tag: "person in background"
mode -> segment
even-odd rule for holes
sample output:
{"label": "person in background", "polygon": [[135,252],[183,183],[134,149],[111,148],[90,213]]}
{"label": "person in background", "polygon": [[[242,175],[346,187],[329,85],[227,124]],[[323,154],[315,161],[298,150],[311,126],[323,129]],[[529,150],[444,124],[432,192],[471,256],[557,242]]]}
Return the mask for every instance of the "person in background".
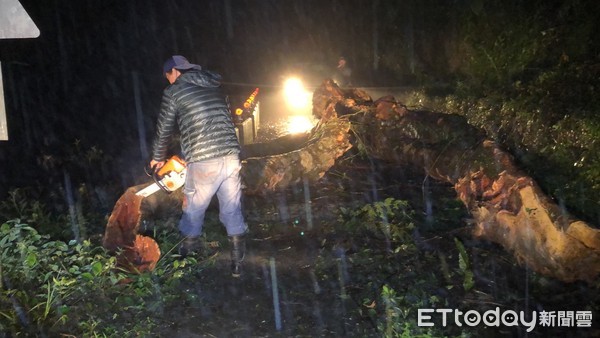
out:
{"label": "person in background", "polygon": [[347,60],[343,56],[338,59],[338,64],[334,73],[334,81],[341,87],[348,87],[352,85],[351,82],[352,69],[348,65]]}
{"label": "person in background", "polygon": [[184,238],[179,248],[180,255],[185,256],[194,251],[201,250],[203,246],[199,238],[202,234],[205,212],[212,198],[216,193],[219,203],[219,217],[226,229],[231,247],[231,262],[232,276],[239,277],[245,252],[245,235],[248,229],[241,210],[240,147],[225,96],[221,93],[220,86],[221,76],[190,62],[182,55],[175,55],[166,60],[163,67],[163,73],[170,85],[164,89],[150,166],[156,170],[163,166],[167,157],[168,141],[178,130],[181,137],[181,148],[187,167],[184,195],[183,213],[179,223],[179,229]]}

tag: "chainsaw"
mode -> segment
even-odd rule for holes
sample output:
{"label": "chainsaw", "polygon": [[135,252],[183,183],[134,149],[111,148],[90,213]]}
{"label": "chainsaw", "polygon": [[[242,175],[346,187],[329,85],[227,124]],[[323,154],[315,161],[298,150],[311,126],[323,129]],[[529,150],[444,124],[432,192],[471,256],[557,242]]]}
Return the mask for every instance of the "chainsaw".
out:
{"label": "chainsaw", "polygon": [[170,193],[180,188],[185,183],[186,169],[186,164],[179,156],[172,156],[159,170],[155,170],[155,168],[151,168],[149,173],[147,169],[145,173],[154,179],[154,182],[145,188],[135,194],[139,196],[146,197],[160,190]]}

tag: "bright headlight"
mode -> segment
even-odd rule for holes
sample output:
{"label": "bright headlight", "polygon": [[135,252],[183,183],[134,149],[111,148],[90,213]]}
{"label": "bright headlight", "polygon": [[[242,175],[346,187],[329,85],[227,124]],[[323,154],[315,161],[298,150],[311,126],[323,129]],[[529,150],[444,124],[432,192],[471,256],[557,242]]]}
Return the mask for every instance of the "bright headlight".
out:
{"label": "bright headlight", "polygon": [[292,108],[296,109],[300,109],[308,107],[310,102],[310,94],[304,87],[301,80],[297,78],[289,78],[284,85],[284,93],[287,104]]}

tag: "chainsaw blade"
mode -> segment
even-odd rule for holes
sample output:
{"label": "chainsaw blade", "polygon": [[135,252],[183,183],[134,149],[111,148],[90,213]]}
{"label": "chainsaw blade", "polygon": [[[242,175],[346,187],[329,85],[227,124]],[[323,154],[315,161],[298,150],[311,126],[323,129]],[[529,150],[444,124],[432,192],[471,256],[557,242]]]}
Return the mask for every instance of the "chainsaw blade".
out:
{"label": "chainsaw blade", "polygon": [[152,183],[152,184],[137,192],[136,195],[144,197],[146,197],[158,191],[159,190],[161,190],[160,186],[156,183]]}

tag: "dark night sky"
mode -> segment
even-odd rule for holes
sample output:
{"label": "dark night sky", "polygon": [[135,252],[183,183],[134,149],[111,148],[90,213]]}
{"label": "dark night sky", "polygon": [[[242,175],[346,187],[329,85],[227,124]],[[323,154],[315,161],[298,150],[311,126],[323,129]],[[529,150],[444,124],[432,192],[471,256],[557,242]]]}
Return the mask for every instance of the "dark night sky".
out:
{"label": "dark night sky", "polygon": [[54,73],[79,73],[81,77],[94,78],[116,74],[122,70],[139,72],[150,79],[160,71],[163,60],[172,53],[182,53],[195,62],[217,70],[233,81],[245,81],[268,80],[277,65],[300,63],[335,63],[336,57],[343,53],[354,53],[358,49],[369,49],[370,26],[356,27],[372,18],[370,1],[231,1],[230,11],[222,0],[200,1],[33,1],[23,0],[23,4],[41,30],[41,37],[27,41],[3,41],[1,48],[3,62],[22,62],[34,67],[42,67],[47,76],[66,77]]}

